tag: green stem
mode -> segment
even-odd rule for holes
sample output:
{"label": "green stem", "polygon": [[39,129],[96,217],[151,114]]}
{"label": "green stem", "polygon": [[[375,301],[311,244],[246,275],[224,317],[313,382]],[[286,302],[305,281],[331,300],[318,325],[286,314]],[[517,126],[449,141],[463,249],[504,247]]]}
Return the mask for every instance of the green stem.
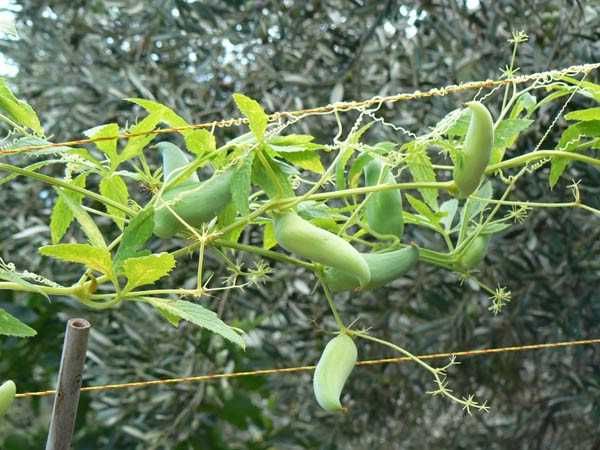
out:
{"label": "green stem", "polygon": [[498,170],[519,166],[530,161],[548,158],[562,158],[584,162],[593,166],[600,166],[600,159],[598,159],[577,153],[554,150],[539,150],[536,152],[529,153],[488,166],[485,171],[486,174],[492,174]]}

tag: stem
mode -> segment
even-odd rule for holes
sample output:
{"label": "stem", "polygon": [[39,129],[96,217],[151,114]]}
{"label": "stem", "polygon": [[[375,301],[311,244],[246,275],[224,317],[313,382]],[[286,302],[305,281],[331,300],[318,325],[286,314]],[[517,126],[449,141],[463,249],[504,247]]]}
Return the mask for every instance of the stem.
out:
{"label": "stem", "polygon": [[530,161],[548,158],[558,157],[568,159],[584,162],[593,166],[600,166],[600,159],[598,159],[577,153],[554,150],[539,150],[535,152],[529,153],[488,166],[485,171],[486,174],[492,174],[498,170],[519,166]]}

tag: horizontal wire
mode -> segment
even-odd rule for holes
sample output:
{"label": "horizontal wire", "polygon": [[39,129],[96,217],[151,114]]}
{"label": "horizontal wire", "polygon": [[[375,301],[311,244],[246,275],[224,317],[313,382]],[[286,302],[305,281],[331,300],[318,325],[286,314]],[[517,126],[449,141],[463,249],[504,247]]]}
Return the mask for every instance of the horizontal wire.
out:
{"label": "horizontal wire", "polygon": [[[295,367],[224,373],[182,377],[125,383],[82,387],[80,392],[97,392],[171,384],[198,382],[220,379],[226,379],[253,376],[300,372],[314,370],[314,365]],[[427,360],[451,357],[476,356],[512,352],[569,347],[580,345],[600,344],[600,338],[592,339],[540,344],[471,350],[447,353],[436,353],[417,356],[420,360]],[[369,366],[390,363],[399,363],[413,361],[408,357],[394,357],[361,361],[357,362],[357,366]],[[57,390],[48,390],[46,391],[28,392],[16,394],[17,398],[53,396]]]}
{"label": "horizontal wire", "polygon": [[[282,112],[278,112],[268,115],[268,122],[274,122],[284,118],[296,119],[307,116],[354,110],[361,110],[373,105],[385,103],[390,103],[458,93],[469,90],[478,89],[489,89],[511,84],[521,84],[542,79],[551,80],[563,75],[574,75],[582,73],[588,73],[593,70],[600,68],[600,63],[589,63],[591,64],[576,65],[561,69],[541,72],[498,80],[490,80],[476,81],[450,85],[430,89],[426,91],[417,90],[409,93],[403,93],[387,96],[377,96],[361,101],[353,101],[339,102],[319,107]],[[106,136],[66,141],[58,143],[40,144],[0,150],[0,154],[13,154],[58,147],[67,147],[117,139],[126,139],[153,134],[159,135],[197,129],[210,128],[226,128],[248,124],[248,118],[231,118],[179,127],[161,128],[148,131],[132,133],[124,133],[113,136]]]}

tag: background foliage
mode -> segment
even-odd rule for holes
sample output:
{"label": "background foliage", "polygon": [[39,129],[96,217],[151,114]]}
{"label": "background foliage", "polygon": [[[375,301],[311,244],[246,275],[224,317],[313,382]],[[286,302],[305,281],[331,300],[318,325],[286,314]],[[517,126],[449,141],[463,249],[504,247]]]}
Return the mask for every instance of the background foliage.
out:
{"label": "background foliage", "polygon": [[[461,2],[331,1],[212,1],[156,0],[145,2],[85,0],[77,1],[25,1],[12,4],[22,40],[0,40],[1,51],[19,70],[10,83],[40,114],[46,130],[56,141],[80,136],[82,130],[106,121],[134,122],[139,112],[121,98],[146,97],[165,103],[193,122],[237,116],[230,94],[240,91],[260,100],[271,111],[311,107],[342,99],[352,100],[470,80],[498,77],[510,59],[510,30],[523,28],[531,39],[520,49],[519,62],[523,73],[600,60],[600,8],[592,2],[531,1]],[[278,376],[83,396],[77,434],[77,449],[176,449],[425,448],[598,448],[600,411],[600,350],[590,347],[466,359],[450,376],[457,392],[475,392],[492,403],[491,414],[468,417],[447,401],[423,394],[431,388],[429,376],[410,364],[356,369],[347,388],[348,415],[332,416],[319,411],[313,398],[309,374]],[[588,213],[570,210],[537,210],[526,221],[493,240],[481,277],[508,285],[514,301],[496,318],[487,311],[487,296],[440,269],[423,266],[387,288],[364,294],[340,296],[340,312],[416,353],[600,337],[599,279],[600,220]],[[327,339],[332,319],[322,295],[311,293],[315,279],[292,267],[277,265],[270,283],[208,300],[209,304],[250,333],[250,347],[244,354],[190,325],[174,329],[139,304],[102,314],[79,310],[76,304],[1,291],[0,304],[36,328],[40,335],[28,340],[1,339],[0,374],[19,380],[20,390],[44,389],[54,383],[65,319],[84,314],[94,325],[85,382],[96,383],[314,363]],[[5,210],[0,227],[1,255],[6,260],[66,283],[75,277],[53,265],[42,266],[36,248],[49,242],[48,219],[54,194],[37,183],[18,178],[2,185],[0,198]],[[2,449],[40,448],[45,437],[49,400],[18,401],[18,415],[0,426]],[[422,131],[470,97],[451,96],[425,101],[395,104],[381,111],[385,119],[413,131]],[[569,198],[566,176],[549,192],[546,168],[519,183],[517,197],[537,201],[563,201]],[[569,174],[583,181],[580,191],[588,204],[600,208],[600,172],[576,163]],[[534,129],[521,139],[513,155],[534,145],[557,112],[556,107],[540,112]],[[326,142],[332,129],[329,118],[302,124]],[[181,264],[168,283],[190,285],[190,275]],[[370,139],[402,139],[389,128],[377,127]],[[381,348],[360,343],[361,358],[384,356]],[[227,276],[215,254],[210,266],[216,277]],[[243,238],[249,242],[260,238],[249,231]],[[241,131],[224,130],[222,138]]]}

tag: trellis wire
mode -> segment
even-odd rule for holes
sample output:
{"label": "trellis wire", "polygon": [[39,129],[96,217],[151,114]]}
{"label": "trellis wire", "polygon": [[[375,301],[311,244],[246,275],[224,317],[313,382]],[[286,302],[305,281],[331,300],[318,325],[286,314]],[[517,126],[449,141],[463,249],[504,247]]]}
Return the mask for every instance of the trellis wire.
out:
{"label": "trellis wire", "polygon": [[[586,74],[600,67],[600,63],[590,63],[588,64],[576,65],[561,69],[541,72],[502,79],[476,81],[433,88],[425,91],[419,90],[387,96],[375,96],[365,100],[355,101],[339,102],[319,107],[289,111],[272,113],[268,117],[268,122],[274,122],[285,118],[292,119],[314,115],[321,115],[354,110],[363,110],[370,106],[424,98],[449,95],[475,89],[495,89],[510,84],[521,84],[533,81],[543,80],[548,82],[561,76],[568,75]],[[125,139],[152,134],[167,134],[196,129],[215,128],[226,128],[248,124],[248,118],[232,118],[178,127],[161,128],[143,132],[131,133],[122,133],[117,135],[66,141],[58,143],[40,144],[0,150],[0,154],[13,154],[59,147],[67,147],[117,139]]]}
{"label": "trellis wire", "polygon": [[[157,380],[142,381],[126,383],[91,386],[81,388],[81,392],[99,392],[162,385],[209,381],[219,379],[229,379],[242,377],[301,372],[314,370],[314,365],[283,368],[275,368],[249,371],[213,374],[172,378]],[[416,356],[420,359],[427,360],[462,356],[467,357],[512,352],[570,347],[582,345],[600,344],[600,338],[583,340],[565,341],[553,343],[539,344],[482,349],[454,352],[428,354]],[[388,358],[358,361],[357,366],[369,366],[390,363],[401,363],[411,361],[409,357]],[[19,393],[16,398],[40,397],[55,395],[55,390]]]}

